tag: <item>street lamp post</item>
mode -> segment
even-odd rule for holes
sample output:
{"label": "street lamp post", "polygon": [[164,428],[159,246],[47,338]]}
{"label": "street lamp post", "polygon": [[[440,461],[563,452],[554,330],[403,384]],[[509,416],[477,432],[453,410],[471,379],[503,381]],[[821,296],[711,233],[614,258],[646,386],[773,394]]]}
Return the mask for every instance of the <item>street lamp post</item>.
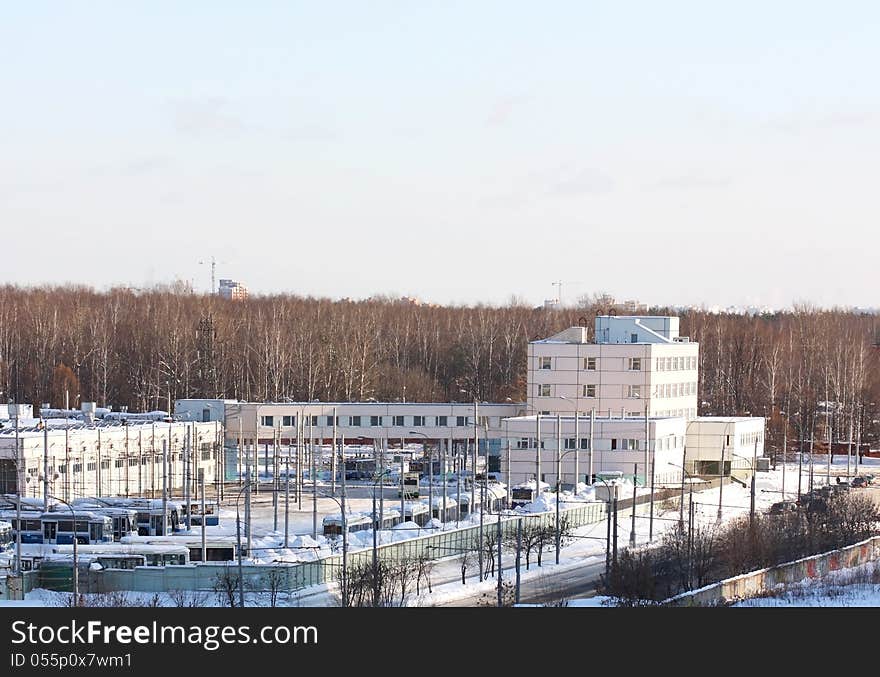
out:
{"label": "street lamp post", "polygon": [[750,464],[751,475],[750,490],[750,529],[754,527],[755,516],[756,508],[755,504],[756,494],[756,475],[755,471],[757,454],[757,439],[755,442],[753,460],[738,454],[733,454],[733,456],[740,458],[746,461]]}
{"label": "street lamp post", "polygon": [[[555,546],[556,550],[555,561],[556,565],[560,563],[561,534],[560,533],[560,506],[561,484],[561,473],[562,461],[564,457],[572,453],[577,454],[577,448],[564,452],[559,456],[557,465],[560,470],[557,476],[556,490],[555,531]],[[577,438],[576,445],[577,447]]]}
{"label": "street lamp post", "polygon": [[[606,538],[606,561],[605,570],[607,576],[610,570],[611,557],[612,507],[612,495],[611,486],[603,477],[596,477],[605,485],[608,496],[606,503],[607,531]],[[613,517],[615,524],[615,534],[616,529],[617,513],[616,515],[617,495],[616,486],[615,484]],[[616,562],[616,538],[615,543],[614,561]]]}
{"label": "street lamp post", "polygon": [[[76,514],[72,505],[64,500],[46,493],[45,495],[46,499],[51,498],[66,505],[71,512],[73,531],[73,572],[72,577],[74,606],[79,606],[78,566],[78,543],[76,519]],[[19,532],[22,526],[19,521]]]}
{"label": "street lamp post", "polygon": [[378,582],[378,561],[377,532],[383,525],[381,516],[377,515],[376,508],[376,486],[378,482],[383,481],[387,471],[383,471],[379,473],[374,473],[372,484],[372,518],[373,522],[372,527],[372,577],[373,599],[373,606],[377,608],[379,595]]}
{"label": "street lamp post", "polygon": [[[244,591],[243,578],[242,555],[241,524],[239,502],[243,492],[249,491],[250,483],[251,482],[249,466],[246,470],[244,487],[242,486],[237,493],[235,505],[236,507],[236,528],[237,550],[237,560],[239,580],[239,606],[244,608]],[[249,525],[247,530],[250,532]],[[203,522],[205,522],[203,514]]]}

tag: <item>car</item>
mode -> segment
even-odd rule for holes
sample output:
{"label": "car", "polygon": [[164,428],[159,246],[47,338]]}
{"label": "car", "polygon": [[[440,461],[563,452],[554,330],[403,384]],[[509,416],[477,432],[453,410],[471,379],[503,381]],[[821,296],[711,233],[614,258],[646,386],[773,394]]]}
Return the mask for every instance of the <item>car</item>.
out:
{"label": "car", "polygon": [[798,505],[796,501],[786,500],[772,504],[769,510],[769,514],[774,515],[783,514],[787,512],[792,512],[797,510]]}
{"label": "car", "polygon": [[868,486],[868,483],[865,477],[854,477],[851,482],[851,486],[854,488],[859,488]]}

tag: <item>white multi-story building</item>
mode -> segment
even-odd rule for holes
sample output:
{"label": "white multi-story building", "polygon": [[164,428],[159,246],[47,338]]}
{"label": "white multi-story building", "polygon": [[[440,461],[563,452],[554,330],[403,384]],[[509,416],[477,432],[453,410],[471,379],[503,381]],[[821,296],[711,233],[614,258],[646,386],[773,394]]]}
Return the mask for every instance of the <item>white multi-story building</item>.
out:
{"label": "white multi-story building", "polygon": [[678,317],[623,316],[598,316],[595,321],[595,341],[589,341],[587,327],[572,327],[546,339],[530,342],[528,349],[528,408],[532,413],[567,413],[596,411],[601,416],[643,416],[647,411],[648,417],[679,416],[690,419],[697,415],[699,345],[678,334]]}

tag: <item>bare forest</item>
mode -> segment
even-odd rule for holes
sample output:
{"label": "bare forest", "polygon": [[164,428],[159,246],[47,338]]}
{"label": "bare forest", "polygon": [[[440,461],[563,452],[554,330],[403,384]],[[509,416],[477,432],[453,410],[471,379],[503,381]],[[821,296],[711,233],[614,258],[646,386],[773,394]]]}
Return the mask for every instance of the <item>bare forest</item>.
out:
{"label": "bare forest", "polygon": [[[507,306],[446,307],[408,304],[394,299],[339,301],[283,295],[229,301],[171,286],[138,291],[122,288],[101,292],[85,287],[0,287],[0,397],[15,401],[77,407],[82,400],[130,410],[168,410],[179,397],[218,397],[256,401],[471,401],[525,400],[527,343],[580,323],[592,328],[594,315],[609,312],[600,295],[583,299],[579,308],[536,309],[514,301]],[[649,314],[675,314],[681,318],[681,333],[700,343],[699,414],[750,414],[768,417],[768,448],[778,450],[786,438],[790,448],[813,435],[818,440],[858,439],[876,445],[880,381],[877,315],[797,306],[789,312],[755,316],[650,308]]]}

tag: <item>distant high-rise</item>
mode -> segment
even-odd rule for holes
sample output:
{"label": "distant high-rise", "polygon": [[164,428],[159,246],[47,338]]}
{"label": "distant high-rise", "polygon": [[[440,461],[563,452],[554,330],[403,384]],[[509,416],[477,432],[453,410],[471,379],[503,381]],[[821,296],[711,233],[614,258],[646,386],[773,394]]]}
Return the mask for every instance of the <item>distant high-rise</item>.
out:
{"label": "distant high-rise", "polygon": [[228,279],[221,279],[219,282],[219,297],[232,300],[242,300],[248,298],[248,289],[239,281]]}

